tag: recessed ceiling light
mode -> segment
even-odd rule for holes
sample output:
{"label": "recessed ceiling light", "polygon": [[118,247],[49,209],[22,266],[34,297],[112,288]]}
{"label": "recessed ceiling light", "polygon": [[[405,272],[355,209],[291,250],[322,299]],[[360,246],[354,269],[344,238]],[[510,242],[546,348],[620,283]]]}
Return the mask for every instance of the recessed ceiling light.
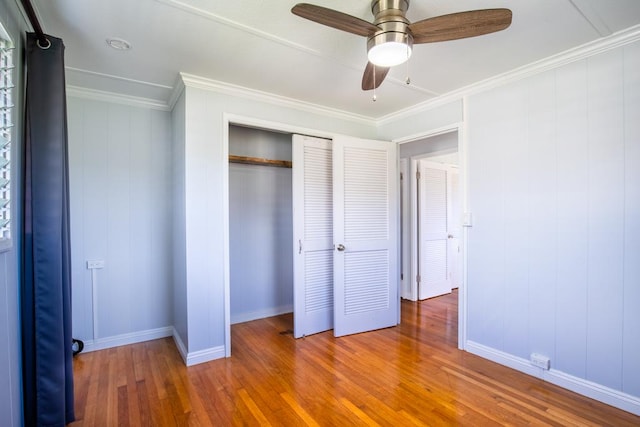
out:
{"label": "recessed ceiling light", "polygon": [[112,48],[118,50],[130,50],[131,48],[131,44],[125,40],[117,38],[108,38],[107,40],[106,38],[106,43]]}

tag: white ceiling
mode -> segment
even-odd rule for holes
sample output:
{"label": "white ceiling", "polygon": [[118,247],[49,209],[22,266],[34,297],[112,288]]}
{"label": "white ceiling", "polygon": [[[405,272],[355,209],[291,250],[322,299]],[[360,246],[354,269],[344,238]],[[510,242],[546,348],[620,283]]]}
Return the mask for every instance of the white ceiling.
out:
{"label": "white ceiling", "polygon": [[[408,68],[411,84],[406,86],[407,65],[395,66],[377,92],[377,102],[372,102],[372,93],[359,89],[366,60],[366,39],[311,22],[290,13],[297,0],[32,0],[46,32],[63,39],[66,46],[67,83],[71,85],[168,102],[179,71],[233,85],[273,94],[374,119],[405,109],[438,96],[640,24],[640,0],[412,0],[407,16],[413,22],[429,17],[466,10],[505,7],[513,11],[512,26],[504,31],[475,38],[415,46]],[[371,21],[370,0],[310,0],[315,4],[331,8]],[[117,51],[107,46],[106,38],[123,38],[134,46],[130,51]]]}

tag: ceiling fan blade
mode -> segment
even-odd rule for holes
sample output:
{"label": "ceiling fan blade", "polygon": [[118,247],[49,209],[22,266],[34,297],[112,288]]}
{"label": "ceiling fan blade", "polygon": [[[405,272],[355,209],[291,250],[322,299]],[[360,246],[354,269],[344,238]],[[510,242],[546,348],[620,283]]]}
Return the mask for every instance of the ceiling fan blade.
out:
{"label": "ceiling fan blade", "polygon": [[296,4],[292,9],[292,13],[299,16],[321,24],[354,34],[366,37],[375,32],[380,29],[373,24],[361,19],[341,12],[315,5],[304,3]]}
{"label": "ceiling fan blade", "polygon": [[512,12],[508,9],[485,9],[455,13],[426,19],[410,24],[409,27],[413,35],[413,40],[414,44],[436,42],[461,39],[465,38],[478,36],[495,32],[505,29],[511,24],[512,18]]}
{"label": "ceiling fan blade", "polygon": [[363,75],[362,84],[362,90],[371,90],[379,87],[385,78],[391,68],[385,67],[376,66],[370,62],[368,62]]}

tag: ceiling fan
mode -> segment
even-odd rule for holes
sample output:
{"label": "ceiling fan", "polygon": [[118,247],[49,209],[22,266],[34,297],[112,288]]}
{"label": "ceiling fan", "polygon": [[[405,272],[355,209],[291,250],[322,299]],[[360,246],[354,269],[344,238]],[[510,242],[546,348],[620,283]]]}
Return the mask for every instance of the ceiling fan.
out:
{"label": "ceiling fan", "polygon": [[511,24],[512,16],[511,10],[502,8],[466,11],[429,18],[412,23],[405,16],[409,6],[409,0],[372,0],[373,23],[332,9],[306,3],[297,4],[291,9],[292,13],[315,22],[357,35],[367,37],[368,63],[365,69],[362,81],[362,90],[370,90],[379,87],[391,67],[407,61],[411,55],[413,44],[418,44],[454,40],[488,34],[506,29]]}

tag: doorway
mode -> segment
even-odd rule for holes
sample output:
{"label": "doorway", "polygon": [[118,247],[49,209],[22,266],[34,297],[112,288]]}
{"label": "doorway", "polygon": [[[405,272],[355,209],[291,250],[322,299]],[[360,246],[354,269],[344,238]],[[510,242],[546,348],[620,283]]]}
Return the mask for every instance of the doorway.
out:
{"label": "doorway", "polygon": [[401,219],[402,227],[401,262],[401,297],[406,300],[417,301],[449,293],[458,287],[458,346],[463,350],[465,339],[465,311],[464,252],[465,230],[461,224],[464,210],[464,163],[461,126],[457,125],[399,142],[400,168],[402,172],[402,188]]}

